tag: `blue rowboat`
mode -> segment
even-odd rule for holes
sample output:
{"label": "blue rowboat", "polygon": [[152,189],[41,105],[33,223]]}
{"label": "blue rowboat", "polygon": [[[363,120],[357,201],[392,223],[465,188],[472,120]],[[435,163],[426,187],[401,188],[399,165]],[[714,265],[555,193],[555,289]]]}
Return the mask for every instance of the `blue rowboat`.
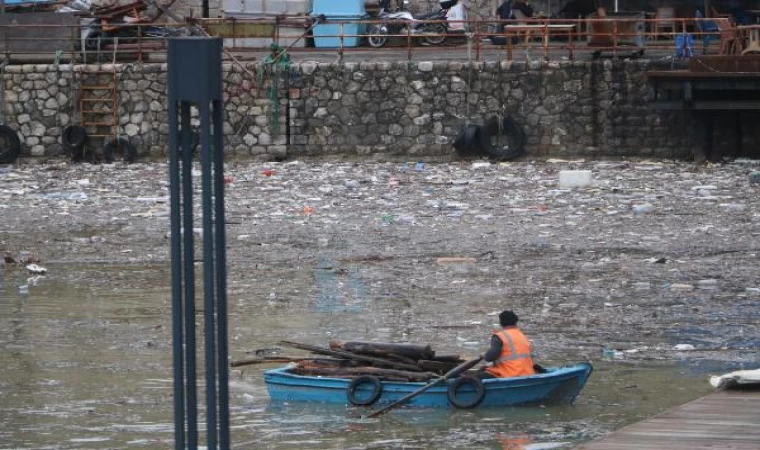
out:
{"label": "blue rowboat", "polygon": [[[407,401],[404,405],[415,407],[496,407],[538,404],[553,404],[572,403],[584,386],[592,371],[592,366],[586,362],[570,366],[547,368],[547,372],[524,377],[484,379],[480,388],[470,377],[453,378],[445,384],[435,385]],[[387,405],[422,387],[427,383],[417,382],[379,381],[357,384],[353,379],[298,375],[290,372],[287,367],[264,371],[264,379],[272,402],[312,402],[338,404]],[[467,382],[457,382],[463,378],[468,378]]]}

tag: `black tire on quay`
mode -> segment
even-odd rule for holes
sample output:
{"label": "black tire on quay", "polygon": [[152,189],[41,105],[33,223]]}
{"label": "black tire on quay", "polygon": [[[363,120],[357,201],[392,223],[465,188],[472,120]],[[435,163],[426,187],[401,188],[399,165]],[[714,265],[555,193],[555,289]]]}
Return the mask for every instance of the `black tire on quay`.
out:
{"label": "black tire on quay", "polygon": [[442,45],[446,40],[447,28],[442,24],[438,23],[431,26],[426,27],[425,31],[431,35],[425,36],[425,42],[431,45]]}
{"label": "black tire on quay", "polygon": [[473,153],[479,153],[483,151],[480,142],[481,127],[474,124],[469,124],[464,127],[454,142],[453,145],[456,150],[462,154]]}
{"label": "black tire on quay", "polygon": [[374,24],[369,27],[367,34],[367,41],[368,45],[374,48],[379,48],[385,46],[388,40],[388,30],[386,26],[381,24]]}
{"label": "black tire on quay", "polygon": [[[382,393],[382,384],[378,377],[368,375],[364,375],[353,379],[347,388],[347,398],[352,405],[359,406],[369,406],[376,402],[380,397]],[[371,395],[365,399],[357,398],[356,393],[357,388],[364,384],[371,384],[373,389]]]}
{"label": "black tire on quay", "polygon": [[100,50],[103,46],[105,42],[106,36],[102,30],[96,29],[89,31],[84,40],[84,44],[85,50],[90,51],[96,51]]}
{"label": "black tire on quay", "polygon": [[15,130],[6,125],[0,125],[0,164],[8,164],[12,163],[17,159],[21,152],[21,145],[19,137]]}
{"label": "black tire on quay", "polygon": [[80,149],[87,144],[89,137],[85,128],[77,125],[72,125],[65,127],[62,133],[62,143],[65,148],[69,150]]}
{"label": "black tire on quay", "polygon": [[[190,139],[191,153],[193,155],[197,155],[200,143],[200,136],[198,132],[194,130],[191,130],[191,141]],[[177,136],[178,148],[180,157],[183,153],[182,146],[182,130],[178,130]]]}
{"label": "black tire on quay", "polygon": [[119,136],[106,143],[104,147],[104,159],[106,163],[110,163],[114,162],[114,155],[119,154],[123,155],[123,161],[130,163],[134,162],[137,157],[137,151],[135,146],[129,142],[128,138],[121,136]]}
{"label": "black tire on quay", "polygon": [[[477,378],[469,376],[464,376],[456,378],[452,383],[448,384],[447,396],[450,403],[456,407],[462,409],[472,409],[481,403],[485,395],[485,388],[482,381]],[[469,400],[462,400],[457,397],[459,389],[463,386],[469,384],[475,389],[475,396]]]}
{"label": "black tire on quay", "polygon": [[492,117],[481,127],[480,138],[480,144],[484,151],[494,158],[501,160],[509,160],[517,158],[523,154],[526,138],[523,128],[513,119],[509,117],[505,117],[500,121],[498,117]]}

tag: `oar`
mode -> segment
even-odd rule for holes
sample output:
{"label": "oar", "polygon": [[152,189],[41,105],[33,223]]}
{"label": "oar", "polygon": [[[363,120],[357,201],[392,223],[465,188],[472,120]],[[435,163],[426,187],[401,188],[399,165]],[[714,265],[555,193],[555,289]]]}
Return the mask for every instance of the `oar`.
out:
{"label": "oar", "polygon": [[373,412],[364,418],[372,418],[378,416],[403,403],[421,393],[434,386],[451,378],[452,378],[473,367],[483,359],[482,355],[474,359],[465,362],[452,369],[444,375],[434,380],[394,402],[389,404],[382,408]]}
{"label": "oar", "polygon": [[286,357],[267,356],[263,357],[233,361],[230,363],[230,367],[234,368],[237,367],[256,364],[281,363],[296,362],[307,360],[310,360],[310,358],[306,358]]}

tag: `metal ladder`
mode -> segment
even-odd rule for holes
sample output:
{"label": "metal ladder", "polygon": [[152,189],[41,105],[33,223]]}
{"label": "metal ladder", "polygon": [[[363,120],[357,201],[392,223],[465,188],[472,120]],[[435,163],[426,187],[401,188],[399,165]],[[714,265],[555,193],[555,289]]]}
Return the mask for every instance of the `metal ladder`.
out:
{"label": "metal ladder", "polygon": [[99,70],[87,72],[87,77],[82,79],[80,86],[79,109],[81,116],[81,125],[90,131],[89,137],[102,138],[105,142],[109,137],[115,139],[118,134],[118,109],[119,105],[118,90],[118,76],[116,68],[116,56],[118,44],[116,39],[113,51],[112,63],[110,65],[111,70],[103,70],[103,65],[99,65]]}

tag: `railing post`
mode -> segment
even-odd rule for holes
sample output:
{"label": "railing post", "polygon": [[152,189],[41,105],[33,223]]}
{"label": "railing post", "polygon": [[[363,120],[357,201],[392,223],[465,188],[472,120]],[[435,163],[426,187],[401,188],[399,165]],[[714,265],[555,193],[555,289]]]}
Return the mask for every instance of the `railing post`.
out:
{"label": "railing post", "polygon": [[143,48],[142,44],[143,38],[142,31],[142,27],[139,23],[137,26],[138,52],[138,61],[141,65],[143,61]]}
{"label": "railing post", "polygon": [[572,61],[574,60],[573,47],[573,41],[576,37],[575,38],[575,33],[578,25],[576,23],[576,25],[569,29],[568,30],[568,46],[569,60]]}
{"label": "railing post", "polygon": [[71,26],[71,55],[70,64],[73,65],[75,64],[76,55],[75,48],[76,50],[77,40],[77,30],[79,26]]}
{"label": "railing post", "polygon": [[338,52],[339,52],[339,61],[342,65],[344,54],[344,23],[342,20],[340,23],[340,44]]}
{"label": "railing post", "polygon": [[412,59],[412,48],[411,29],[411,25],[406,26],[407,32],[407,59],[410,60]]}
{"label": "railing post", "polygon": [[548,19],[544,19],[544,23],[542,41],[544,49],[544,57],[545,61],[549,61],[549,38],[550,38],[549,34]]}

